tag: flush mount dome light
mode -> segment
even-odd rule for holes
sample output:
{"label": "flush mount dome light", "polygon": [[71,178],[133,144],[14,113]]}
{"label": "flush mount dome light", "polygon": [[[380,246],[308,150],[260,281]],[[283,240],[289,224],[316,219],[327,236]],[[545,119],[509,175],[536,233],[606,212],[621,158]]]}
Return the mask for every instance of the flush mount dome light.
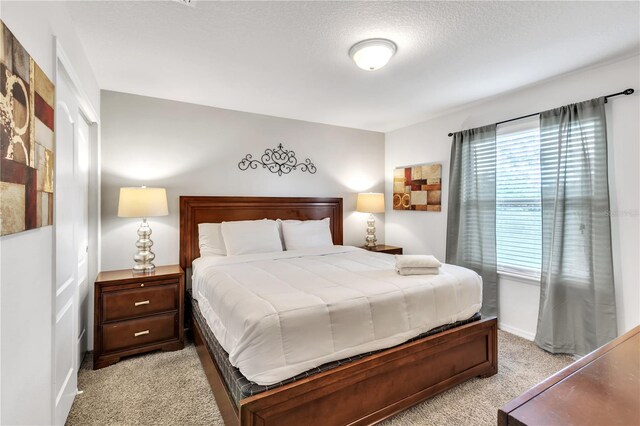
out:
{"label": "flush mount dome light", "polygon": [[379,69],[386,65],[397,50],[397,46],[392,41],[385,39],[368,39],[359,42],[352,46],[349,51],[349,55],[354,61],[359,68],[370,71]]}

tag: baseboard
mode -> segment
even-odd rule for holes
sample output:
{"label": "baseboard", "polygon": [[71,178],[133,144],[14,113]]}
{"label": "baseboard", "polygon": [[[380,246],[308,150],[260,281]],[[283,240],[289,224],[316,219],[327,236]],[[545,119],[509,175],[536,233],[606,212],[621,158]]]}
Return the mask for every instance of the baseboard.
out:
{"label": "baseboard", "polygon": [[499,322],[498,324],[498,328],[504,331],[515,335],[524,338],[528,340],[533,341],[535,337],[535,333],[533,333],[511,326],[510,325]]}

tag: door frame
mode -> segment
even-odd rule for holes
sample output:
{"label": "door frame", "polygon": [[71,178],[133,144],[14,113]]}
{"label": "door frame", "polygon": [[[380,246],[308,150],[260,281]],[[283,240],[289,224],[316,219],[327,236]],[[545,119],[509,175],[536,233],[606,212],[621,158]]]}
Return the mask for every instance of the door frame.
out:
{"label": "door frame", "polygon": [[[100,212],[101,196],[100,189],[101,185],[100,136],[100,118],[90,100],[72,63],[58,39],[55,36],[53,41],[55,54],[54,79],[56,87],[61,78],[66,78],[78,101],[81,113],[89,125],[89,142],[88,199],[88,228],[89,235],[88,242],[89,246],[88,269],[89,300],[90,301],[86,327],[87,341],[87,350],[91,350],[93,343],[93,287],[92,283],[100,270],[101,256],[101,221]],[[51,355],[52,363],[55,358],[55,346],[56,340],[55,331],[56,317],[55,319],[56,291],[53,291],[51,303],[53,307],[51,322],[52,337],[51,344]],[[56,249],[56,219],[54,215],[53,230],[53,253],[52,282],[55,287],[57,262]],[[55,390],[55,368],[52,368],[52,378],[51,382],[52,392],[51,418],[56,419]],[[54,207],[56,198],[54,193]]]}

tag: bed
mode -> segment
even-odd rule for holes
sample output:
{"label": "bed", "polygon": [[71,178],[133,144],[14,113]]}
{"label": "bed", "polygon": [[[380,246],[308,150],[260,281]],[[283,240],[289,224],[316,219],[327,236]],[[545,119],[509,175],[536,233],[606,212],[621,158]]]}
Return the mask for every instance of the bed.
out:
{"label": "bed", "polygon": [[[471,272],[447,265],[438,284],[420,285],[419,279],[407,280],[384,271],[392,257],[346,247],[265,255],[242,256],[226,259],[199,259],[198,224],[269,218],[309,220],[329,217],[333,244],[342,245],[342,199],[336,198],[209,197],[182,197],[181,201],[180,263],[185,268],[195,267],[191,326],[197,350],[225,423],[229,425],[370,424],[378,422],[472,377],[494,375],[497,371],[496,318],[480,318],[476,315],[477,285],[463,285],[462,277]],[[370,310],[352,301],[377,299],[370,291],[378,291],[387,304],[403,303],[408,312],[405,319],[390,320],[382,315],[374,337],[358,339],[358,329],[348,326],[361,324],[358,315],[369,315],[376,322]],[[406,294],[422,291],[428,287],[437,289],[440,299],[432,295],[442,317],[414,320],[438,309],[422,309],[407,302]],[[280,301],[301,299],[307,312],[296,309],[293,318],[274,318],[270,309]],[[213,313],[226,310],[242,318],[255,317],[255,324],[235,332]],[[357,307],[343,307],[324,296],[341,292],[352,296],[345,298]],[[332,279],[345,282],[322,290],[323,273],[317,271],[333,271]],[[289,278],[285,288],[277,288],[269,277],[276,270]],[[290,333],[279,337],[273,327],[291,328]],[[380,324],[392,325],[397,329],[381,332]],[[219,284],[210,288],[206,283],[216,276]],[[269,298],[284,291],[288,292],[285,299]],[[381,304],[374,307],[378,314],[388,308]],[[259,294],[262,288],[271,289],[271,294]],[[319,311],[316,317],[306,315],[312,311]],[[373,334],[364,327],[361,335]],[[326,315],[329,306],[337,309]],[[262,364],[254,360],[267,358]],[[445,286],[447,279],[456,281]]]}

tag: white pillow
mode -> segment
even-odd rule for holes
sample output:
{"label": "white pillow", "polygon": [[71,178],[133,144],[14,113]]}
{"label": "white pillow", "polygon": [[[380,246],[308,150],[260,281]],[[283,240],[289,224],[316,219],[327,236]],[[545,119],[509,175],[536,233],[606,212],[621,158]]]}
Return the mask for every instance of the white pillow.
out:
{"label": "white pillow", "polygon": [[264,219],[263,220],[247,221],[222,222],[221,228],[227,255],[236,255],[258,253],[279,252],[283,251],[276,221]]}
{"label": "white pillow", "polygon": [[330,229],[330,218],[325,218],[321,220],[309,220],[305,221],[289,220],[282,221],[282,231],[286,250],[295,250],[309,248],[333,246],[333,242]]}
{"label": "white pillow", "polygon": [[198,223],[200,256],[223,255],[227,254],[221,230],[221,223]]}

